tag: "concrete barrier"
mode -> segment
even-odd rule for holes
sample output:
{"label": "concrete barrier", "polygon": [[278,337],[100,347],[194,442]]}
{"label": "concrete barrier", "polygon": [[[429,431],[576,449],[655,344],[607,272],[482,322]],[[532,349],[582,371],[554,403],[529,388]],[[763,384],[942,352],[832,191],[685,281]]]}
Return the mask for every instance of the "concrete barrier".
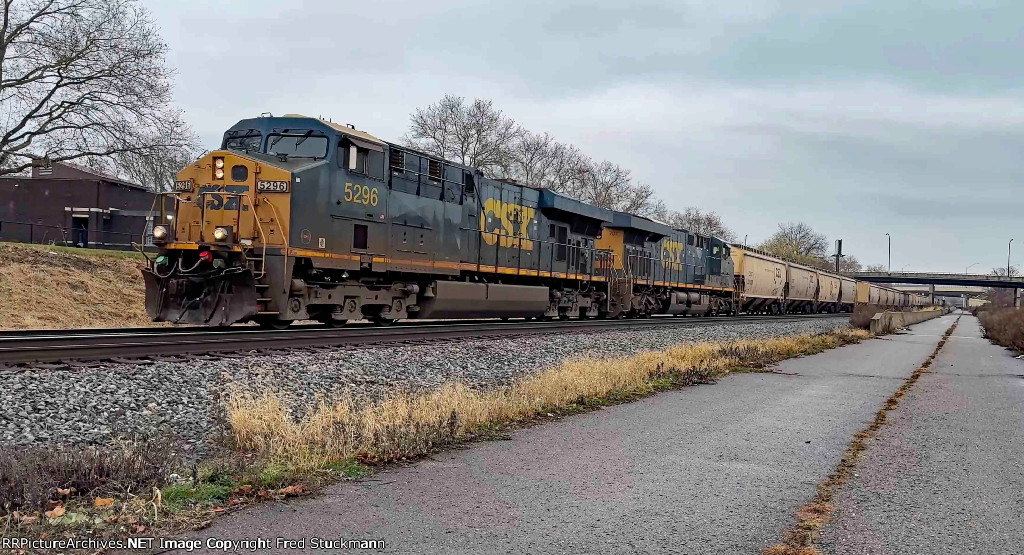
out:
{"label": "concrete barrier", "polygon": [[890,333],[897,329],[905,327],[941,316],[949,312],[945,309],[926,309],[926,310],[907,312],[896,312],[888,311],[875,314],[870,322],[869,331],[873,334],[878,335],[882,335]]}

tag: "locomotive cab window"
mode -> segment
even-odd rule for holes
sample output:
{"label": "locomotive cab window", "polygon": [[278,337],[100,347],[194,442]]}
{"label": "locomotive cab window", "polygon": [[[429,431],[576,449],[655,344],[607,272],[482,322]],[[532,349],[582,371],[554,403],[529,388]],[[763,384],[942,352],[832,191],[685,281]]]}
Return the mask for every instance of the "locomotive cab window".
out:
{"label": "locomotive cab window", "polygon": [[241,130],[226,131],[222,145],[222,149],[259,152],[262,140],[262,134],[257,129],[245,129]]}
{"label": "locomotive cab window", "polygon": [[368,143],[358,142],[348,139],[344,139],[339,143],[338,154],[339,166],[344,167],[353,172],[363,174],[375,179],[383,180],[383,152],[375,145]]}
{"label": "locomotive cab window", "polygon": [[293,132],[289,131],[284,133],[276,133],[268,135],[267,154],[284,157],[317,159],[326,157],[328,146],[328,140],[326,136],[315,134],[320,132],[314,130],[298,131]]}

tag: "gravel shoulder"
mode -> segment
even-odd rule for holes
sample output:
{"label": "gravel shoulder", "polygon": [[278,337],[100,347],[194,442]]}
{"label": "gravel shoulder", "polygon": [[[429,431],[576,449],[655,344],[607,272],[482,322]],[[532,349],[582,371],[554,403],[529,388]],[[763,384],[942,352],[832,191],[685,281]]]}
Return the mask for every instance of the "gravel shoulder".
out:
{"label": "gravel shoulder", "polygon": [[818,333],[848,326],[847,315],[831,318],[744,324],[731,321],[700,327],[667,327],[523,336],[511,339],[458,340],[428,344],[306,349],[231,358],[207,356],[184,362],[158,362],[146,365],[112,364],[77,370],[0,370],[0,446],[23,446],[53,443],[76,445],[106,443],[116,438],[134,435],[173,435],[182,441],[187,451],[201,455],[215,448],[217,436],[224,431],[223,397],[233,385],[255,392],[272,391],[284,399],[297,416],[319,399],[332,398],[349,389],[357,398],[376,399],[398,391],[425,391],[455,380],[476,387],[500,386],[574,356],[608,357],[627,356],[641,351],[662,349],[679,343],[773,337],[803,333]]}
{"label": "gravel shoulder", "polygon": [[1024,360],[1017,359],[1008,351],[983,339],[977,319],[966,314],[933,364],[895,409],[875,440],[871,440],[854,478],[838,493],[836,517],[822,536],[825,553],[840,555],[964,553],[1008,554],[1024,553],[1024,407]]}
{"label": "gravel shoulder", "polygon": [[865,426],[885,400],[931,352],[952,319],[944,317],[917,325],[911,332],[783,362],[774,373],[732,375],[711,386],[686,388],[519,431],[508,441],[479,443],[462,450],[445,452],[415,464],[387,469],[371,480],[336,485],[314,498],[251,508],[215,521],[209,529],[194,533],[193,538],[247,539],[256,537],[385,539],[390,553],[648,553],[753,554],[776,541],[798,507],[813,495],[816,484],[833,469],[853,435]]}

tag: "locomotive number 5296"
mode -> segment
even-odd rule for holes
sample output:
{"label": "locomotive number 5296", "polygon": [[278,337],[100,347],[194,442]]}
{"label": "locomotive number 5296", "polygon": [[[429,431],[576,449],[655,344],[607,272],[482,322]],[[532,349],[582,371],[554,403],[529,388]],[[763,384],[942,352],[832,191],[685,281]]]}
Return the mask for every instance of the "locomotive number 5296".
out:
{"label": "locomotive number 5296", "polygon": [[378,196],[378,189],[375,187],[370,187],[357,184],[346,183],[344,190],[344,201],[351,202],[372,206],[377,206],[379,201]]}

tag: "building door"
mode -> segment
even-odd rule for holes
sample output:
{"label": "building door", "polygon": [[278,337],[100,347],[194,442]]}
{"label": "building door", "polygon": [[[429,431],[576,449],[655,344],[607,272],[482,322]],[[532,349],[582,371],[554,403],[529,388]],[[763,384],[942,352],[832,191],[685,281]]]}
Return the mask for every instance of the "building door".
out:
{"label": "building door", "polygon": [[88,226],[89,220],[88,216],[72,216],[72,245],[84,248],[88,247]]}

